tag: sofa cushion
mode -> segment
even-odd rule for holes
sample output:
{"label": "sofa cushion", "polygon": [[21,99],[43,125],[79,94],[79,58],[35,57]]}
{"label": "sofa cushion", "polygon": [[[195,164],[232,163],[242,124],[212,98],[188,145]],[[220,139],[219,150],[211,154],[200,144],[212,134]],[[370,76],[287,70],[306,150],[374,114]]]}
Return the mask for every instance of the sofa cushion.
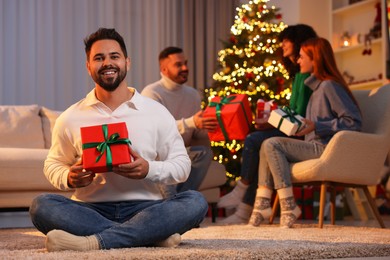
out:
{"label": "sofa cushion", "polygon": [[57,190],[46,178],[43,172],[44,162],[47,156],[49,149],[15,148],[0,148],[0,170],[1,168],[0,177],[0,191],[30,191],[37,190],[42,191]]}
{"label": "sofa cushion", "polygon": [[0,106],[0,147],[29,148],[44,148],[44,140],[43,136],[41,119],[39,115],[40,106],[36,105],[26,105],[24,106]]}
{"label": "sofa cushion", "polygon": [[52,130],[54,126],[55,122],[58,117],[62,112],[63,111],[57,111],[49,109],[45,107],[42,107],[40,111],[42,121],[43,137],[44,135],[45,148],[50,148],[51,144]]}

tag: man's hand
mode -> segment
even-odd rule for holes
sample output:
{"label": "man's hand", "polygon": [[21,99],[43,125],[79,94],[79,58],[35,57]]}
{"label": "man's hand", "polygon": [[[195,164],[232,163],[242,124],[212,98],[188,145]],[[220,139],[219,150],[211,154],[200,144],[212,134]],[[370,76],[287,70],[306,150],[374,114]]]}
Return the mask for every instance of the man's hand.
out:
{"label": "man's hand", "polygon": [[308,119],[303,119],[303,121],[305,124],[305,125],[300,131],[295,134],[295,136],[303,136],[315,130],[315,123],[312,121]]}
{"label": "man's hand", "polygon": [[79,161],[70,167],[70,168],[67,179],[68,181],[68,186],[72,188],[78,188],[87,186],[92,182],[94,177],[95,177],[95,173],[90,171],[86,171],[84,170],[82,165],[82,161]]}
{"label": "man's hand", "polygon": [[133,150],[131,150],[131,154],[134,160],[130,163],[125,164],[121,164],[116,167],[113,167],[113,172],[127,178],[134,179],[144,179],[147,175],[149,171],[149,163]]}
{"label": "man's hand", "polygon": [[218,126],[218,122],[216,118],[210,118],[208,117],[204,118],[203,115],[203,111],[201,110],[197,112],[193,117],[195,125],[198,129],[204,129],[211,132],[215,131]]}

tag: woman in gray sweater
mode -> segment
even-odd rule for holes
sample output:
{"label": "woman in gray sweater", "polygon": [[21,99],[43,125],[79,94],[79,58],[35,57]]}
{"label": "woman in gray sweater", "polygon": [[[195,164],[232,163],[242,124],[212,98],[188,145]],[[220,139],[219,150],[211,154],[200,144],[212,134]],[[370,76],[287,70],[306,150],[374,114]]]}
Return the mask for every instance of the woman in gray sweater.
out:
{"label": "woman in gray sweater", "polygon": [[265,219],[269,218],[271,214],[271,196],[274,188],[276,189],[280,199],[281,214],[280,223],[281,227],[291,227],[302,212],[294,200],[291,177],[290,164],[296,162],[312,159],[320,157],[332,136],[339,131],[345,130],[360,131],[362,123],[361,115],[357,103],[337,67],[331,45],[325,38],[313,38],[302,44],[298,61],[302,73],[310,72],[311,76],[305,80],[305,84],[312,89],[313,93],[309,101],[306,112],[305,125],[296,135],[305,137],[304,141],[290,138],[280,137],[271,138],[263,142],[260,153],[259,180],[254,208],[250,220],[250,224],[257,226]]}

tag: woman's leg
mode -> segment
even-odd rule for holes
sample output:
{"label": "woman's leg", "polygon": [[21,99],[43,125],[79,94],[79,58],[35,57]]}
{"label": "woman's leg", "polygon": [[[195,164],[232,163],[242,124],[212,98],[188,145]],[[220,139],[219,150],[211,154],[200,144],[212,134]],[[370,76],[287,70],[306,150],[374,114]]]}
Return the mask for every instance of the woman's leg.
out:
{"label": "woman's leg", "polygon": [[[258,176],[259,154],[260,147],[263,141],[271,137],[278,136],[286,136],[276,128],[271,130],[263,131],[256,131],[248,135],[245,140],[242,155],[242,161],[240,174],[241,178],[237,183],[236,187],[229,193],[221,198],[218,204],[218,207],[223,208],[235,208],[242,202],[252,207],[254,203],[256,192],[258,180]],[[247,220],[249,219],[249,213]]]}
{"label": "woman's leg", "polygon": [[285,136],[285,134],[281,132],[277,129],[271,129],[273,130],[261,131],[255,132],[249,135],[245,143],[243,151],[242,158],[241,175],[242,179],[247,180],[249,183],[248,189],[247,189],[242,201],[246,204],[253,206],[255,201],[256,193],[258,186],[259,167],[259,163],[261,160],[259,156],[261,146],[264,141],[272,137]]}
{"label": "woman's leg", "polygon": [[278,193],[280,199],[281,211],[281,227],[291,227],[299,216],[301,212],[294,199],[292,190],[292,186],[290,164],[293,163],[311,159],[319,158],[323,152],[324,146],[319,144],[306,142],[301,140],[277,137],[266,140],[261,147],[261,161],[259,169],[259,185],[270,187],[274,186]]}

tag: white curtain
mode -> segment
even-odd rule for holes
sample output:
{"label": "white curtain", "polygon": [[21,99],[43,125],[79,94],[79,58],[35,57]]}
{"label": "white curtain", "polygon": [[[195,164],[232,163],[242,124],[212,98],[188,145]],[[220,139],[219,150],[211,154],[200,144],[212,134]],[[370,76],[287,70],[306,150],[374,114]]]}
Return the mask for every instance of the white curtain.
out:
{"label": "white curtain", "polygon": [[100,27],[115,28],[124,37],[132,64],[127,80],[129,85],[141,91],[144,86],[159,79],[158,54],[164,48],[171,45],[183,48],[189,60],[190,74],[189,84],[202,92],[205,87],[210,86],[217,63],[217,53],[222,47],[221,40],[227,40],[236,13],[235,9],[239,4],[240,0],[0,0],[0,105],[15,105],[38,104],[54,109],[63,110],[85,96],[94,86],[85,68],[85,56],[83,39]]}

